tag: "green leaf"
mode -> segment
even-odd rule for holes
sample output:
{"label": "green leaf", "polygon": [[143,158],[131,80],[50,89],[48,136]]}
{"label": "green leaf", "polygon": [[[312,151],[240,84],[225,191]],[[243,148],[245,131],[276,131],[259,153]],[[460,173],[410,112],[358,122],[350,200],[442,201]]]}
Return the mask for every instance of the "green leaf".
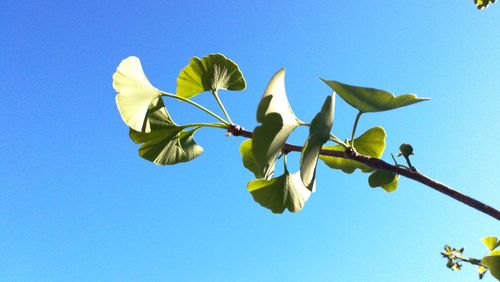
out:
{"label": "green leaf", "polygon": [[144,133],[135,131],[131,128],[130,133],[130,137],[134,142],[142,144],[139,150],[139,155],[145,159],[160,165],[171,165],[192,160],[198,156],[203,152],[203,148],[195,143],[193,136],[197,129],[195,129],[188,131],[184,131],[179,127],[173,127],[154,131],[150,133]]}
{"label": "green leaf", "polygon": [[370,175],[368,180],[369,182],[370,187],[374,188],[377,187],[381,187],[387,192],[392,192],[396,190],[397,188],[399,176],[395,173],[389,171],[381,170],[376,170]]}
{"label": "green leaf", "polygon": [[223,55],[221,54],[211,54],[200,59],[197,57],[193,57],[188,64],[180,73],[177,79],[177,95],[178,95],[184,98],[191,98],[202,92],[208,91],[215,92],[220,89],[233,90],[243,90],[246,86],[245,80],[237,64]]}
{"label": "green leaf", "polygon": [[303,184],[313,192],[313,185],[315,182],[315,173],[321,147],[329,140],[331,128],[332,128],[335,103],[335,93],[327,97],[320,112],[315,116],[311,122],[309,134],[302,151],[300,163],[300,173]]}
{"label": "green leaf", "polygon": [[482,239],[483,244],[487,246],[491,252],[493,250],[500,244],[500,242],[497,241],[497,237],[492,236],[488,236],[483,238]]}
{"label": "green leaf", "polygon": [[267,180],[265,179],[253,180],[248,183],[247,188],[256,202],[257,202],[262,206],[269,209],[274,213],[283,213],[286,207],[291,212],[295,212],[299,211],[304,207],[305,203],[309,198],[311,193],[303,184],[299,172],[292,174],[289,173],[285,165],[285,170],[284,174],[278,177]]}
{"label": "green leaf", "polygon": [[393,94],[385,91],[372,88],[359,87],[345,84],[331,80],[322,80],[322,81],[332,88],[337,94],[349,104],[363,113],[370,112],[377,112],[389,110],[405,106],[427,100],[431,98],[420,98],[413,94],[405,94],[397,97]]}
{"label": "green leaf", "polygon": [[252,150],[258,169],[257,177],[268,179],[272,178],[274,171],[276,159],[287,139],[293,130],[298,127],[299,123],[296,117],[292,111],[287,98],[285,88],[285,70],[281,69],[273,76],[266,89],[258,106],[257,113],[257,121],[262,124],[257,126],[253,133],[253,137]]}
{"label": "green leaf", "polygon": [[489,268],[490,272],[496,279],[500,280],[500,256],[486,256],[482,258],[481,263]]}
{"label": "green leaf", "polygon": [[[376,158],[380,158],[385,150],[385,140],[386,134],[384,128],[378,126],[370,129],[354,140],[354,146],[357,152],[361,154]],[[364,172],[371,172],[373,169],[359,162],[347,159],[328,156],[320,155],[320,159],[331,168],[339,169],[346,173],[353,173],[357,168]],[[328,150],[345,151],[345,148],[339,145],[334,146],[324,146],[323,149]]]}
{"label": "green leaf", "polygon": [[491,4],[495,3],[495,0],[474,0],[474,2],[477,8],[479,9],[483,9],[487,7],[488,7],[489,4]]}
{"label": "green leaf", "polygon": [[160,90],[152,86],[148,80],[142,68],[139,58],[131,56],[121,62],[113,76],[113,87],[117,93],[116,100],[117,107],[124,122],[131,128],[137,131],[144,132],[150,132],[151,130],[149,121],[146,115],[151,104],[154,104],[160,98],[161,94]]}
{"label": "green leaf", "polygon": [[182,162],[187,162],[197,157],[203,152],[203,148],[195,143],[193,136],[197,129],[184,132],[182,127],[178,126],[173,122],[165,108],[161,99],[157,104],[149,109],[148,114],[151,124],[151,129],[150,133],[140,132],[130,129],[129,136],[136,144],[141,144],[139,151],[139,155],[143,158],[159,165],[170,165]]}
{"label": "green leaf", "polygon": [[258,168],[253,155],[252,150],[252,139],[248,139],[241,143],[240,148],[240,152],[241,154],[244,167],[251,171],[253,173],[254,173],[255,177],[258,177]]}

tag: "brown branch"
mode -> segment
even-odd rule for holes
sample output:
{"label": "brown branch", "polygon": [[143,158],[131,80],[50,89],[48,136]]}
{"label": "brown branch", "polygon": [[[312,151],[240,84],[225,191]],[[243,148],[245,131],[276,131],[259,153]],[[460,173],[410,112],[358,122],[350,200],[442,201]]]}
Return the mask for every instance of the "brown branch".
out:
{"label": "brown branch", "polygon": [[[354,160],[364,164],[374,169],[390,171],[411,179],[421,183],[450,197],[463,203],[500,221],[500,211],[491,206],[490,206],[464,194],[444,184],[430,178],[417,171],[398,166],[392,165],[380,159],[374,158],[360,154],[352,150],[341,151],[327,150],[321,150],[320,153],[322,155],[348,159]],[[233,124],[228,127],[228,132],[235,136],[242,136],[248,138],[252,138],[252,132],[248,131],[237,125]],[[286,143],[283,147],[284,151],[289,152],[294,151],[301,152],[303,147]]]}

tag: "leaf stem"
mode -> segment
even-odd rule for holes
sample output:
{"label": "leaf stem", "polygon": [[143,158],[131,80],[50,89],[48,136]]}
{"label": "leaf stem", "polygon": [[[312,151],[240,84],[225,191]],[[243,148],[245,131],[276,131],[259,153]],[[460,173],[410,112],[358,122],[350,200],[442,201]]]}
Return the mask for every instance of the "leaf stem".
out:
{"label": "leaf stem", "polygon": [[334,142],[342,146],[347,149],[349,146],[345,143],[339,139],[339,138],[332,134],[330,134],[330,138],[329,140]]}
{"label": "leaf stem", "polygon": [[161,91],[162,95],[162,96],[167,97],[173,98],[190,104],[202,110],[208,114],[212,116],[226,125],[230,125],[230,122],[227,121],[222,118],[218,115],[201,105],[195,102],[185,98],[169,93]]}
{"label": "leaf stem", "polygon": [[409,168],[411,169],[415,169],[414,168],[411,163],[409,158],[410,157],[405,155],[402,157],[404,157],[407,163]]}
{"label": "leaf stem", "polygon": [[228,127],[226,124],[218,123],[188,123],[190,124],[186,124],[179,126],[183,128],[196,127],[200,128],[202,127],[206,127],[219,128],[226,129],[226,131]]}
{"label": "leaf stem", "polygon": [[392,152],[391,155],[391,156],[396,166],[398,166],[398,164]]}
{"label": "leaf stem", "polygon": [[355,119],[355,121],[353,127],[351,138],[351,143],[350,141],[351,146],[354,146],[354,140],[355,134],[359,120],[362,114],[362,113],[363,112],[359,111]]}
{"label": "leaf stem", "polygon": [[218,95],[218,91],[216,90],[211,92],[215,98],[218,104],[222,110],[231,125],[233,123],[224,106]]}

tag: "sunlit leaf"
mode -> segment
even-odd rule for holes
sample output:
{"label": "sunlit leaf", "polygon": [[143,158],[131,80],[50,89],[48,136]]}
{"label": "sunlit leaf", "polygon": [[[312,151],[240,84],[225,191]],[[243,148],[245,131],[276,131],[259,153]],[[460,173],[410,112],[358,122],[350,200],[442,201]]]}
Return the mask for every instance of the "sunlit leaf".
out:
{"label": "sunlit leaf", "polygon": [[323,105],[321,110],[313,119],[310,126],[309,134],[302,151],[300,163],[300,173],[303,184],[312,191],[313,185],[312,185],[315,181],[315,176],[317,163],[322,145],[328,141],[330,136],[330,132],[333,124],[333,118],[335,103],[335,94],[327,97]]}
{"label": "sunlit leaf", "polygon": [[186,98],[190,98],[195,96],[202,92],[209,91],[215,92],[220,89],[233,90],[243,90],[246,86],[245,80],[237,64],[223,55],[221,54],[211,54],[200,59],[197,57],[193,57],[188,64],[180,73],[177,79],[177,95]]}
{"label": "sunlit leaf", "polygon": [[174,123],[163,105],[163,102],[159,102],[156,106],[150,108],[147,115],[150,119],[151,129],[150,133],[140,132],[130,129],[129,136],[137,144],[141,144],[139,151],[139,155],[143,158],[159,165],[170,165],[182,162],[187,162],[197,157],[203,152],[203,148],[195,143],[193,136],[196,130],[183,131],[182,127],[178,126]]}
{"label": "sunlit leaf", "polygon": [[496,0],[474,0],[474,2],[477,8],[479,9],[483,9],[487,7],[488,7],[489,4],[491,4],[495,3]]}
{"label": "sunlit leaf", "polygon": [[289,173],[285,164],[285,170],[284,174],[278,177],[267,180],[268,179],[262,179],[250,181],[247,186],[248,189],[255,201],[259,203],[260,205],[269,209],[274,213],[283,213],[286,207],[291,212],[295,212],[299,211],[304,207],[305,203],[310,197],[311,191],[303,185],[299,172],[292,174]]}
{"label": "sunlit leaf", "polygon": [[374,188],[377,187],[381,187],[387,192],[392,192],[396,190],[397,188],[399,176],[395,173],[389,171],[381,170],[375,170],[369,177],[369,179],[368,179],[370,187]]}
{"label": "sunlit leaf", "polygon": [[240,154],[241,154],[244,167],[251,171],[253,173],[254,173],[255,177],[258,177],[258,169],[252,151],[252,139],[248,139],[241,143],[240,148]]}
{"label": "sunlit leaf", "polygon": [[479,265],[477,269],[479,273],[479,279],[482,279],[486,273],[487,271],[487,267],[486,269],[483,265]]}
{"label": "sunlit leaf", "polygon": [[121,62],[113,76],[113,87],[117,93],[116,100],[117,107],[124,122],[131,128],[137,131],[144,132],[150,132],[151,130],[149,121],[146,114],[150,105],[155,103],[161,97],[161,92],[150,84],[142,68],[140,61],[137,57],[131,56]]}
{"label": "sunlit leaf", "polygon": [[496,279],[500,280],[500,256],[496,255],[498,256],[486,256],[482,258],[481,263],[485,265],[489,268],[490,272]]}
{"label": "sunlit leaf", "polygon": [[370,112],[377,112],[389,110],[405,106],[427,100],[431,98],[420,98],[413,94],[405,94],[396,97],[394,94],[378,89],[361,87],[344,84],[333,80],[322,80],[330,87],[343,99],[349,104],[363,113]]}
{"label": "sunlit leaf", "polygon": [[495,249],[498,245],[500,242],[497,241],[497,237],[492,236],[488,236],[483,238],[482,239],[483,244],[487,246],[488,247],[490,251]]}
{"label": "sunlit leaf", "polygon": [[258,169],[257,178],[271,179],[273,175],[275,166],[276,158],[290,134],[299,124],[297,119],[292,111],[287,98],[285,88],[285,70],[281,68],[273,77],[269,83],[262,97],[257,110],[257,121],[262,123],[254,129],[253,136],[252,150]]}
{"label": "sunlit leaf", "polygon": [[[382,127],[378,126],[370,129],[354,140],[354,146],[357,152],[364,155],[376,158],[380,158],[385,150],[385,139],[386,135],[385,131]],[[371,172],[373,169],[359,162],[347,159],[328,156],[320,155],[320,159],[331,168],[339,169],[346,173],[353,173],[357,168],[364,172]],[[344,147],[338,145],[334,146],[324,146],[322,149],[340,151],[345,151]]]}

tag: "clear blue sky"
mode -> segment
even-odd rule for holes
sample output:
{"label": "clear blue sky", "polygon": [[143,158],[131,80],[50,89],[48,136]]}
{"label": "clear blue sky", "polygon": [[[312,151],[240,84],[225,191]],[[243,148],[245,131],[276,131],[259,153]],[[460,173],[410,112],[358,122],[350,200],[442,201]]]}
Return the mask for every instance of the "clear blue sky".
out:
{"label": "clear blue sky", "polygon": [[[223,92],[221,96],[234,120],[250,130],[256,125],[255,110],[260,97],[273,72],[286,66],[288,96],[296,114],[303,120],[311,120],[330,91],[317,77],[385,89],[398,93],[411,92],[434,100],[390,112],[363,115],[359,132],[379,124],[389,133],[385,160],[404,142],[410,142],[415,150],[414,165],[424,173],[494,206],[500,208],[500,181],[498,172],[500,125],[500,3],[478,12],[471,1],[367,1],[355,1],[213,1],[71,1],[0,1],[0,142],[3,146],[0,168],[0,281],[476,281],[475,269],[467,266],[460,274],[449,271],[439,253],[445,243],[466,247],[468,254],[481,257],[486,251],[479,238],[488,235],[500,235],[499,222],[420,184],[402,178],[398,191],[390,194],[368,187],[366,174],[345,175],[319,164],[317,190],[301,213],[275,215],[255,203],[245,187],[252,175],[242,167],[239,151],[240,138],[224,138],[224,131],[204,130],[197,133],[197,140],[206,152],[193,162],[162,168],[139,158],[116,108],[110,78],[121,60],[132,54],[140,57],[149,80],[160,89],[174,92],[177,74],[192,57],[220,52],[238,62],[249,84],[245,92]],[[343,138],[348,137],[356,112],[338,99],[333,133]],[[178,103],[166,103],[178,122],[210,121],[206,116]],[[195,100],[216,109],[216,103],[201,95]],[[296,154],[289,161],[294,172],[298,167]],[[301,144],[304,131],[292,139]]]}

